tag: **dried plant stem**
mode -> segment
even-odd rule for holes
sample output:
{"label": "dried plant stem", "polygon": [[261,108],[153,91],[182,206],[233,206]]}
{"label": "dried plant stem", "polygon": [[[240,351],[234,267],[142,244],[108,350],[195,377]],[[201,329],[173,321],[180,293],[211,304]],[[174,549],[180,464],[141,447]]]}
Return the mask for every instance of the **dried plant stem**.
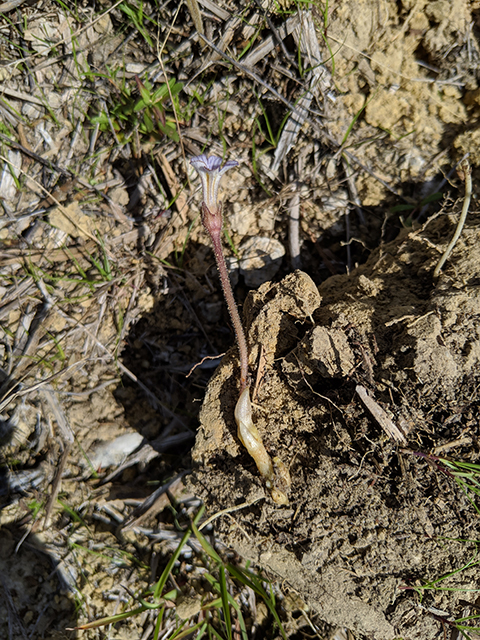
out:
{"label": "dried plant stem", "polygon": [[465,193],[462,211],[456,230],[445,252],[439,261],[434,272],[434,278],[438,278],[439,274],[459,238],[463,229],[469,209],[472,193],[471,165],[466,158],[461,164],[460,167],[464,175],[465,183]]}
{"label": "dried plant stem", "polygon": [[240,394],[247,388],[248,374],[248,349],[245,335],[240,317],[233,293],[225,260],[221,242],[221,232],[218,230],[213,230],[206,228],[212,242],[213,247],[221,284],[227,306],[233,325],[239,350],[241,371],[240,376]]}
{"label": "dried plant stem", "polygon": [[299,232],[300,222],[299,224],[300,216],[300,194],[299,192],[300,186],[298,182],[293,185],[294,191],[289,203],[289,243],[291,264],[293,269],[300,269],[301,266]]}
{"label": "dried plant stem", "polygon": [[201,43],[204,44],[204,40],[201,36],[205,33],[204,32],[203,22],[200,10],[197,0],[186,0],[187,6],[192,18],[195,27],[197,31],[200,36]]}

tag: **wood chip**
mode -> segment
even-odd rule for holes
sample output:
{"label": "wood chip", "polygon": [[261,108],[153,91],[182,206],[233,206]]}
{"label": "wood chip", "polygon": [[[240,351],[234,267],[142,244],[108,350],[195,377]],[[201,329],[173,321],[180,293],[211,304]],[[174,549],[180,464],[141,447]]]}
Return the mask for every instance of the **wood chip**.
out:
{"label": "wood chip", "polygon": [[15,90],[11,88],[5,86],[2,82],[0,85],[0,95],[6,95],[12,98],[35,104],[39,106],[44,106],[44,103],[39,99],[29,94]]}
{"label": "wood chip", "polygon": [[397,426],[395,425],[386,412],[368,393],[364,386],[358,385],[357,384],[356,391],[366,408],[367,408],[378,423],[384,430],[388,436],[397,442],[404,444],[406,443],[406,438]]}
{"label": "wood chip", "polygon": [[217,5],[219,4],[210,0],[198,0],[199,4],[209,11],[214,15],[218,17],[219,19],[224,21],[230,18],[231,14],[227,11],[226,11]]}

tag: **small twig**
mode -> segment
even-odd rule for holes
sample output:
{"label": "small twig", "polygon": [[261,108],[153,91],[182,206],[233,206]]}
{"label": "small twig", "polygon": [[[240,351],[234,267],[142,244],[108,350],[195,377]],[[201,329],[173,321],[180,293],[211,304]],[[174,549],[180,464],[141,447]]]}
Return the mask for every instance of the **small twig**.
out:
{"label": "small twig", "polygon": [[[166,83],[167,88],[172,106],[178,135],[182,153],[187,181],[190,187],[190,180],[182,133],[173,97],[169,83],[167,79],[167,74],[164,65],[162,56],[168,39],[181,7],[181,3],[180,3],[171,23],[170,28],[160,49],[157,47],[157,58],[162,70]],[[187,5],[192,16],[195,27],[200,35],[204,33],[202,20],[197,0],[187,0]],[[182,213],[182,208],[179,206],[180,213]],[[183,218],[186,214],[181,214]],[[198,20],[200,24],[196,24]]]}
{"label": "small twig", "polygon": [[0,139],[7,144],[10,148],[21,151],[25,155],[38,162],[49,169],[53,172],[54,171],[59,173],[66,177],[73,177],[73,173],[70,171],[62,168],[58,165],[49,160],[42,157],[31,150],[9,138],[9,137],[1,133],[0,134]]}
{"label": "small twig", "polygon": [[89,155],[92,156],[94,155],[95,149],[96,144],[100,128],[100,124],[97,122],[94,126],[91,134],[88,152]]}
{"label": "small twig", "polygon": [[252,394],[252,402],[255,402],[257,395],[259,386],[261,381],[265,374],[266,360],[264,344],[260,344],[258,359],[258,363],[255,381]]}
{"label": "small twig", "polygon": [[378,423],[384,430],[388,436],[398,442],[405,444],[406,442],[406,438],[397,426],[393,422],[383,408],[370,396],[365,388],[361,385],[356,385],[356,391],[366,408],[367,408]]}
{"label": "small twig", "polygon": [[347,254],[347,273],[350,274],[352,265],[351,246],[351,234],[350,217],[350,213],[347,207],[345,214],[345,225],[346,243],[345,243]]}
{"label": "small twig", "polygon": [[45,386],[42,391],[45,398],[56,420],[59,431],[60,437],[63,442],[63,451],[56,465],[54,480],[51,484],[51,493],[47,503],[43,527],[45,529],[49,527],[51,515],[59,492],[62,478],[69,454],[74,442],[74,435],[67,418],[61,407],[53,388]]}
{"label": "small twig", "polygon": [[198,527],[199,531],[205,528],[210,524],[219,517],[223,515],[232,513],[251,506],[255,504],[264,497],[262,496],[256,498],[252,501],[243,503],[232,507],[226,508],[217,512],[211,516]]}
{"label": "small twig", "polygon": [[463,208],[456,230],[445,252],[438,263],[433,274],[435,279],[438,278],[441,270],[453,249],[461,234],[465,223],[469,208],[472,194],[471,166],[467,159],[465,159],[460,166],[465,182],[465,192]]}
{"label": "small twig", "polygon": [[209,360],[220,360],[225,354],[224,352],[223,354],[219,354],[214,356],[206,356],[201,359],[200,362],[195,363],[191,368],[188,373],[185,377],[188,378],[192,375],[193,372],[205,362]]}
{"label": "small twig", "polygon": [[70,147],[66,157],[66,162],[69,163],[72,158],[79,138],[83,128],[83,122],[79,119],[76,126],[72,137],[70,143]]}

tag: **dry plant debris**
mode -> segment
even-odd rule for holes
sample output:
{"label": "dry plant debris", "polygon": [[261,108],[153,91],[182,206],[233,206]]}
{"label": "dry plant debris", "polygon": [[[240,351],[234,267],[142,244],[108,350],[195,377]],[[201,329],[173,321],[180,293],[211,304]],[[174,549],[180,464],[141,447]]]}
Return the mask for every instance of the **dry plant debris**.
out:
{"label": "dry plant debris", "polygon": [[[279,282],[300,265],[317,285],[363,263],[375,248],[409,232],[420,253],[428,247],[428,266],[439,261],[454,230],[448,221],[460,213],[463,187],[453,171],[467,153],[472,169],[472,206],[466,228],[438,279],[441,292],[464,287],[473,297],[478,287],[478,264],[461,262],[475,242],[479,173],[478,6],[471,1],[276,1],[106,2],[14,1],[0,3],[0,415],[1,468],[0,635],[6,638],[150,638],[155,632],[155,614],[149,610],[103,631],[65,631],[72,626],[129,609],[157,578],[180,539],[166,496],[170,496],[184,525],[200,504],[184,487],[181,475],[190,468],[189,452],[198,424],[198,415],[211,375],[234,340],[198,214],[201,198],[198,180],[186,159],[206,152],[240,161],[224,185],[227,262],[238,299],[272,279]],[[459,364],[447,351],[455,328],[447,336],[435,309],[417,318],[418,297],[386,321],[420,335],[426,326],[446,358],[445,372],[456,385]],[[288,634],[334,633],[318,612],[306,610],[292,595],[280,599],[281,619]],[[274,637],[272,618],[254,593],[237,585],[233,594],[256,637]],[[458,455],[473,455],[478,436],[469,403],[447,416]],[[203,572],[198,545],[178,558],[176,579],[186,600],[194,597]],[[250,368],[263,361],[258,390],[268,377],[275,353],[260,348],[268,327],[266,308],[252,327]],[[306,348],[339,336],[329,332],[298,340],[294,361],[282,363],[291,377],[298,361],[309,367]],[[366,277],[359,282],[365,298],[378,295],[382,284]],[[292,332],[310,317],[289,303]],[[311,394],[308,371],[294,381],[297,394]],[[366,372],[373,347],[356,336]],[[166,610],[162,633],[175,628],[175,606]],[[415,365],[431,386],[431,360]],[[424,234],[422,227],[436,213],[443,223]],[[374,396],[374,366],[361,384]],[[410,417],[401,415],[396,423],[407,436]],[[328,353],[321,366],[334,372],[335,362]],[[211,588],[202,583],[204,603],[213,597]],[[465,357],[473,364],[477,353],[472,345]],[[438,620],[425,633],[440,633]],[[193,606],[190,624],[200,615]],[[227,438],[226,449],[239,453]]]}

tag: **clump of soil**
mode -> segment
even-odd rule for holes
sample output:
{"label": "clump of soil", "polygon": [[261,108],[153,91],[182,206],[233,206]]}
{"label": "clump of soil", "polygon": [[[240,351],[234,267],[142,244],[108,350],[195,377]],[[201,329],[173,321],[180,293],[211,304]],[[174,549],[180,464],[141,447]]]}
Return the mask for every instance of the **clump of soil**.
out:
{"label": "clump of soil", "polygon": [[[477,284],[480,267],[480,228],[467,229],[439,280],[433,281],[433,271],[453,227],[445,216],[374,251],[367,263],[349,275],[334,276],[317,288],[310,277],[299,270],[278,283],[268,283],[249,295],[244,312],[251,352],[250,371],[260,370],[254,401],[256,423],[271,454],[280,456],[290,468],[292,483],[289,508],[276,507],[262,485],[254,465],[236,439],[233,411],[237,396],[237,353],[233,347],[211,381],[201,412],[201,427],[193,454],[195,467],[192,483],[211,513],[236,506],[239,510],[219,519],[218,531],[225,544],[289,582],[329,624],[344,626],[371,639],[386,640],[398,637],[430,640],[443,634],[441,622],[428,612],[432,605],[454,618],[462,615],[458,592],[426,593],[421,605],[415,592],[404,587],[417,586],[466,564],[475,551],[465,540],[475,538],[479,517],[457,485],[417,453],[437,453],[471,461],[479,459],[478,385],[480,381],[480,291]],[[355,390],[360,383],[388,414],[406,437],[402,445],[389,438],[365,408]],[[457,575],[457,586],[473,587],[474,575],[464,571]]]}

